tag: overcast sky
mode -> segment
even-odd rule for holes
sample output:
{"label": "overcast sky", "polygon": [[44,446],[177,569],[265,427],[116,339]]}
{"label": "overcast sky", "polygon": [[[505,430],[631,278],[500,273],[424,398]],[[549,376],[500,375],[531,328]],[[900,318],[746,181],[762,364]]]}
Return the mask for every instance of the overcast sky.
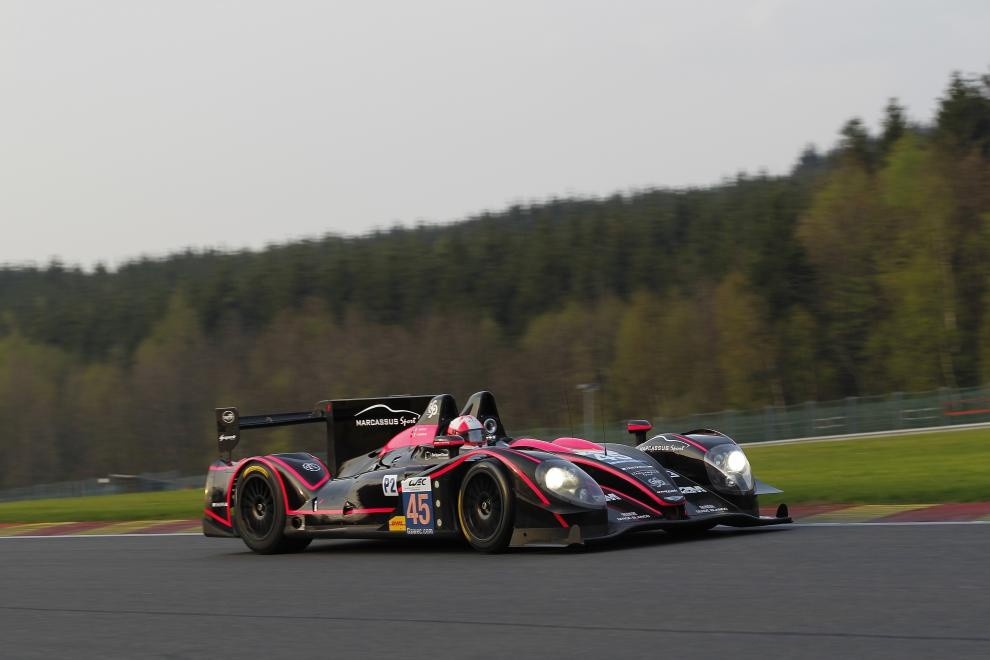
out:
{"label": "overcast sky", "polygon": [[513,204],[566,195],[601,195],[633,189],[713,184],[740,171],[786,173],[806,143],[830,148],[843,121],[857,115],[876,128],[888,97],[901,98],[913,120],[928,122],[953,70],[990,71],[990,2],[889,0],[620,2],[456,1],[341,2],[82,1],[0,0],[0,263],[44,263],[56,256],[69,263],[114,265],[141,255],[163,255],[189,246],[241,248],[334,232],[357,234],[399,223],[446,222]]}

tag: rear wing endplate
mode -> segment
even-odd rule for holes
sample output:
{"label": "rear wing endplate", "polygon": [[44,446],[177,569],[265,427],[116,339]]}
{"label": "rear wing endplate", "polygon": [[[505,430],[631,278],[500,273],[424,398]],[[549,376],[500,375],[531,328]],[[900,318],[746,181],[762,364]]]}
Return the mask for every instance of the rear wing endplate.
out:
{"label": "rear wing endplate", "polygon": [[328,423],[327,411],[331,410],[330,401],[320,401],[314,410],[306,412],[292,412],[263,415],[241,416],[237,407],[232,406],[215,409],[217,429],[218,447],[222,459],[229,463],[231,459],[231,452],[239,442],[241,429],[247,429],[286,426],[299,424]]}

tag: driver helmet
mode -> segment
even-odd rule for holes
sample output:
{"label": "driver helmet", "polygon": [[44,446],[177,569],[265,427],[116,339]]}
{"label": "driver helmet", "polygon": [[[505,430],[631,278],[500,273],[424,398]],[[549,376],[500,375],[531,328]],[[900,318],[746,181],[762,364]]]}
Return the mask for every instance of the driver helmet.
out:
{"label": "driver helmet", "polygon": [[484,437],[484,430],[482,425],[478,419],[471,415],[462,415],[452,420],[449,425],[447,431],[447,435],[454,435],[459,436],[465,440],[465,442],[479,445],[483,443]]}

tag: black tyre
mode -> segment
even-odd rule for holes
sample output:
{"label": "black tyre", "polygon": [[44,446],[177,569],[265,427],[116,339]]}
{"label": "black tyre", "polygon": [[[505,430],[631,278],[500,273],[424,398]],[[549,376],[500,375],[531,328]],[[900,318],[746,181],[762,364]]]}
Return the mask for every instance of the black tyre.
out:
{"label": "black tyre", "polygon": [[243,470],[237,481],[234,495],[235,501],[233,506],[236,528],[245,544],[253,551],[260,554],[272,554],[298,552],[306,548],[312,540],[308,538],[285,537],[286,514],[282,491],[277,485],[269,468],[258,464],[251,464]]}
{"label": "black tyre", "polygon": [[514,527],[515,513],[515,495],[508,478],[502,468],[490,461],[483,461],[470,468],[462,481],[458,499],[458,514],[462,532],[469,543],[477,550],[491,553],[502,552],[508,547]]}

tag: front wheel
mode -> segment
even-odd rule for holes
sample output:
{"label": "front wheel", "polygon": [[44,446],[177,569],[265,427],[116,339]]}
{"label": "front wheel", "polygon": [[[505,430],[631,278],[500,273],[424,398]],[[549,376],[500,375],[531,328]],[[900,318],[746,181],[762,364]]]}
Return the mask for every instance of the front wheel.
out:
{"label": "front wheel", "polygon": [[458,501],[458,514],[462,532],[470,545],[479,551],[493,553],[502,552],[508,547],[513,530],[515,510],[515,495],[508,478],[503,470],[491,461],[484,461],[474,465],[467,473],[461,483]]}
{"label": "front wheel", "polygon": [[275,483],[275,477],[266,466],[255,463],[244,469],[237,481],[235,492],[234,512],[236,528],[245,544],[253,551],[260,554],[272,554],[298,552],[306,548],[312,540],[308,538],[285,537],[284,531],[286,520],[286,511],[282,491]]}

